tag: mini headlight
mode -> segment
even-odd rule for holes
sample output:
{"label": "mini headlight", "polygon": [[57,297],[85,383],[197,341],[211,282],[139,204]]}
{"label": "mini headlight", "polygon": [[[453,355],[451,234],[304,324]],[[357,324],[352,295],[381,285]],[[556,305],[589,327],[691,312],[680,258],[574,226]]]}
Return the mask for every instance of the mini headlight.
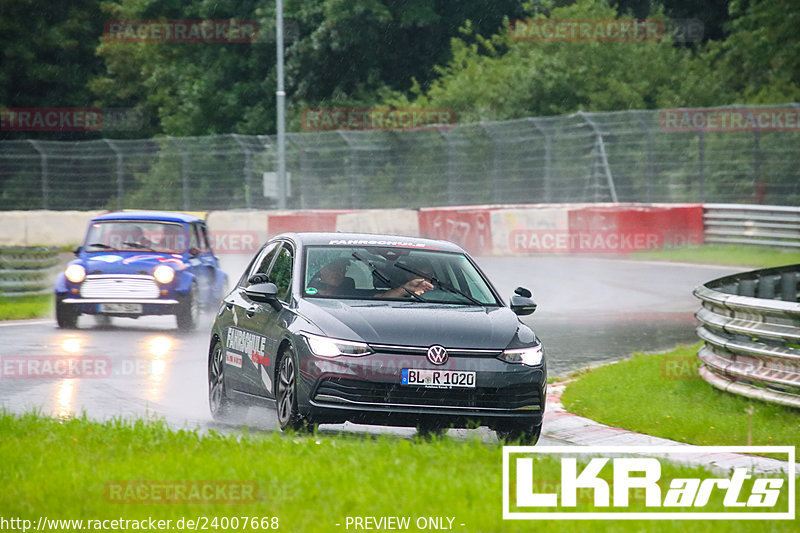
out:
{"label": "mini headlight", "polygon": [[86,273],[85,268],[78,264],[72,264],[67,267],[65,271],[65,276],[70,282],[77,283],[81,283],[85,279]]}
{"label": "mini headlight", "polygon": [[167,284],[171,282],[175,276],[175,271],[171,267],[164,265],[159,265],[153,270],[153,275],[157,282],[163,284]]}
{"label": "mini headlight", "polygon": [[534,346],[526,348],[507,350],[505,350],[501,356],[499,356],[500,359],[510,363],[523,364],[529,366],[536,366],[541,364],[544,354],[544,348],[541,343]]}
{"label": "mini headlight", "polygon": [[363,356],[372,353],[372,351],[367,344],[358,342],[335,339],[306,333],[302,335],[306,338],[312,352],[317,356],[326,357],[351,356]]}

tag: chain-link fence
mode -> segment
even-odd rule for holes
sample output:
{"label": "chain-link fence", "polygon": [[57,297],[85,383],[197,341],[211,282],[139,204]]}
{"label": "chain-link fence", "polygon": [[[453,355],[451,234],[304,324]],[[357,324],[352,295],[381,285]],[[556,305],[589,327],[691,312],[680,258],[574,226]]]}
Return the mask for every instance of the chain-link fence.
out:
{"label": "chain-link fence", "polygon": [[[410,130],[308,132],[287,134],[287,170],[290,174],[289,208],[363,208],[459,205],[620,201],[760,203],[800,205],[800,109],[796,103],[779,106],[748,107],[751,122],[738,123],[725,114],[748,118],[740,108],[712,108],[682,113],[678,110],[621,111],[462,124],[451,127]],[[272,208],[277,205],[271,176],[276,167],[276,137],[231,134],[205,137],[65,142],[28,140],[0,142],[0,209],[85,209],[148,208],[200,210],[239,208]],[[778,124],[752,122],[752,113],[762,111],[780,115]],[[710,122],[698,128],[696,118],[708,120],[711,112],[734,126],[726,128]],[[670,123],[669,112],[685,119]]]}

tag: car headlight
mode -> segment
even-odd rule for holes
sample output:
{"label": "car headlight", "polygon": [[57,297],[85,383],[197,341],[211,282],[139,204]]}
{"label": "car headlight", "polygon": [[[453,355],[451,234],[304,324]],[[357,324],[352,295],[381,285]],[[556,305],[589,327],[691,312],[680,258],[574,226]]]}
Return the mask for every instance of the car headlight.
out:
{"label": "car headlight", "polygon": [[168,284],[174,279],[175,275],[175,271],[171,267],[164,265],[159,265],[153,270],[153,275],[157,282],[164,284]]}
{"label": "car headlight", "polygon": [[78,264],[72,264],[67,267],[65,271],[65,276],[70,282],[77,283],[81,283],[85,279],[86,273],[85,268]]}
{"label": "car headlight", "polygon": [[537,345],[525,348],[506,350],[498,357],[502,360],[511,363],[522,364],[529,366],[536,366],[541,364],[544,354],[544,346],[540,343]]}
{"label": "car headlight", "polygon": [[335,339],[306,333],[302,333],[306,339],[311,350],[315,355],[323,357],[354,356],[363,356],[372,353],[372,351],[367,344],[358,342]]}

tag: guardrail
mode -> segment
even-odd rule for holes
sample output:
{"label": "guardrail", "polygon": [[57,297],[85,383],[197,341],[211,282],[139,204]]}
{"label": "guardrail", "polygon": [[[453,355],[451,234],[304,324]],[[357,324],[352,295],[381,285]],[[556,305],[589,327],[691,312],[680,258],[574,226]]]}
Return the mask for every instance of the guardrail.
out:
{"label": "guardrail", "polygon": [[695,288],[694,295],[702,301],[702,307],[695,315],[701,323],[696,332],[704,343],[697,355],[703,364],[700,368],[701,377],[715,387],[733,393],[774,403],[800,408],[800,304],[798,300],[798,281],[800,277],[800,264],[753,271],[716,279]]}
{"label": "guardrail", "polygon": [[16,296],[47,293],[52,291],[54,271],[59,262],[58,257],[59,248],[51,247],[0,247],[0,296]]}
{"label": "guardrail", "polygon": [[778,206],[722,204],[704,204],[704,241],[710,243],[743,244],[800,248],[800,207]]}

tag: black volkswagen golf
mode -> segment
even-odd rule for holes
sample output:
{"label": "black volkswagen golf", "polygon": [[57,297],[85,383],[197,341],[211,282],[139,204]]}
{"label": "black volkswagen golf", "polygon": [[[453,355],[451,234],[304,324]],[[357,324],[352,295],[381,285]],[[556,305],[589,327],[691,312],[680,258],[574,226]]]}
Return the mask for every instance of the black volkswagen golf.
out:
{"label": "black volkswagen golf", "polygon": [[208,361],[209,403],[214,419],[224,419],[234,402],[261,403],[276,409],[281,429],[301,429],[321,423],[357,423],[417,427],[421,433],[438,432],[450,427],[490,426],[502,438],[536,442],[540,433],[545,402],[546,366],[543,344],[517,316],[530,314],[537,308],[528,289],[518,288],[507,306],[471,257],[461,248],[449,242],[396,236],[334,233],[289,233],[274,237],[262,247],[220,307],[212,331]]}

